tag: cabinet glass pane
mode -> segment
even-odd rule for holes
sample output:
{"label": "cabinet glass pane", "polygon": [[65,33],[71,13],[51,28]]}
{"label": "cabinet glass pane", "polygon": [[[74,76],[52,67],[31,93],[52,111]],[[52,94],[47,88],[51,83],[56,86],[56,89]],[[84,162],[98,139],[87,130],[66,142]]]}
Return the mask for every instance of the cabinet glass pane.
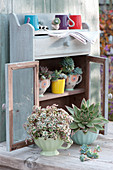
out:
{"label": "cabinet glass pane", "polygon": [[30,115],[32,111],[33,101],[34,101],[33,98],[33,68],[25,68],[27,69],[14,70],[13,73],[13,142],[15,143],[21,141],[25,139],[27,134],[26,133],[23,127],[23,125],[26,121],[29,114]]}
{"label": "cabinet glass pane", "polygon": [[90,98],[92,103],[96,103],[100,102],[101,104],[101,71],[100,73],[101,64],[98,63],[90,62]]}

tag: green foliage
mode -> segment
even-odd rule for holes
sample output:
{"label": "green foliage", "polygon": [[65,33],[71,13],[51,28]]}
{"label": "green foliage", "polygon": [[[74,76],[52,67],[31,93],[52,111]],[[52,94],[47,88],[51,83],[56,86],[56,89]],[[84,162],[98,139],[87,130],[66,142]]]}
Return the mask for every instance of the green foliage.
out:
{"label": "green foliage", "polygon": [[70,128],[76,132],[79,130],[81,130],[85,133],[87,133],[89,131],[96,133],[97,133],[98,130],[103,130],[103,125],[109,122],[108,121],[108,120],[104,118],[101,114],[99,110],[99,106],[98,102],[97,104],[91,104],[91,106],[89,100],[86,101],[83,97],[83,100],[82,100],[80,108],[79,108],[73,104],[72,103],[72,108],[67,106],[66,107],[67,109],[71,114],[74,119],[70,126]]}
{"label": "green foliage", "polygon": [[65,74],[69,74],[73,71],[71,70],[74,70],[74,66],[75,67],[73,59],[69,57],[65,57],[61,62],[60,64],[61,64],[62,70]]}
{"label": "green foliage", "polygon": [[40,66],[39,69],[39,78],[40,80],[51,79],[51,71],[49,71],[47,67],[44,67]]}
{"label": "green foliage", "polygon": [[82,74],[83,73],[81,68],[77,67],[75,68],[74,60],[70,57],[66,57],[59,63],[61,64],[61,68],[64,73],[68,75],[70,74],[73,75]]}
{"label": "green foliage", "polygon": [[72,74],[74,75],[81,74],[83,73],[81,68],[77,67],[73,70]]}
{"label": "green foliage", "polygon": [[68,76],[63,73],[62,74],[62,70],[58,71],[59,70],[55,70],[54,72],[53,70],[52,76],[52,80],[55,80],[53,81],[60,79],[66,79],[67,77]]}

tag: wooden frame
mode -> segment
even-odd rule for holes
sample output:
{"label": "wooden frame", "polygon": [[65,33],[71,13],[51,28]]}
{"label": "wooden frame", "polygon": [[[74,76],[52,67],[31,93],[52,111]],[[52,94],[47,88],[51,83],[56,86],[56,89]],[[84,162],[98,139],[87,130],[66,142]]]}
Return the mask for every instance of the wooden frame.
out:
{"label": "wooden frame", "polygon": [[[102,103],[103,103],[102,112],[103,118],[104,116],[107,120],[108,118],[108,89],[109,75],[109,71],[108,73],[109,68],[109,64],[108,61],[109,63],[108,59],[101,57],[99,57],[87,56],[87,72],[88,76],[87,74],[88,79],[87,82],[89,81],[90,83],[90,62],[98,63],[103,65],[103,78],[102,76],[103,87],[102,96],[103,94]],[[87,96],[89,96],[89,90],[90,92],[89,84],[89,82],[86,86]],[[107,134],[107,125],[104,126],[104,131],[100,131],[102,132],[100,133]]]}
{"label": "wooden frame", "polygon": [[34,94],[34,105],[39,105],[39,87],[38,78],[39,66],[39,62],[37,61],[33,62],[26,62],[11,64],[6,64],[6,92],[7,90],[6,95],[6,110],[7,118],[6,116],[7,121],[5,121],[10,123],[8,125],[8,123],[6,124],[7,134],[6,133],[7,137],[7,150],[9,151],[26,146],[30,144],[30,142],[29,141],[26,145],[25,141],[22,141],[17,143],[13,143],[13,71],[16,70],[20,69],[33,68],[33,73],[34,77],[33,75],[34,91],[33,90]]}

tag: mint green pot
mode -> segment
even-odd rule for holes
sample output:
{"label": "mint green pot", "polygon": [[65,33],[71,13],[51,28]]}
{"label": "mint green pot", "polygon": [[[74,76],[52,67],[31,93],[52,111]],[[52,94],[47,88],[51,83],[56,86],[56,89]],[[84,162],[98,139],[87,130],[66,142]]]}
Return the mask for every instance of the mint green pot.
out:
{"label": "mint green pot", "polygon": [[79,145],[87,144],[88,145],[92,143],[97,139],[99,131],[96,133],[95,133],[88,131],[85,135],[82,130],[80,130],[78,131],[71,137],[74,143],[78,144]]}
{"label": "mint green pot", "polygon": [[35,144],[42,149],[42,152],[39,154],[46,156],[50,156],[59,155],[59,151],[58,153],[57,149],[67,149],[72,145],[68,143],[67,146],[68,147],[64,147],[62,146],[64,142],[63,140],[59,139],[53,140],[55,139],[50,138],[46,140],[43,139],[45,138],[37,138],[39,139],[34,139]]}

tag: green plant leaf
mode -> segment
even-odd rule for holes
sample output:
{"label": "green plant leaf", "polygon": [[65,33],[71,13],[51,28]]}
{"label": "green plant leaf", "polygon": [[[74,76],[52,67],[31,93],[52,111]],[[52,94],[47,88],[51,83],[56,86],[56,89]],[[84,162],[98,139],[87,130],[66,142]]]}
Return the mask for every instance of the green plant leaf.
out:
{"label": "green plant leaf", "polygon": [[103,122],[102,119],[98,118],[96,118],[92,120],[91,123],[95,124],[99,124]]}
{"label": "green plant leaf", "polygon": [[87,106],[87,104],[85,98],[83,98],[81,104],[81,109],[85,109]]}
{"label": "green plant leaf", "polygon": [[101,119],[105,124],[108,123],[110,122],[102,116],[100,116]]}
{"label": "green plant leaf", "polygon": [[83,129],[85,128],[85,125],[81,124],[83,123],[78,123],[78,126]]}
{"label": "green plant leaf", "polygon": [[104,128],[100,125],[95,125],[96,129],[100,130],[104,130]]}
{"label": "green plant leaf", "polygon": [[93,104],[89,106],[89,112],[91,112],[93,110],[94,106],[94,104]]}
{"label": "green plant leaf", "polygon": [[93,123],[89,122],[89,123],[85,125],[88,127],[94,127]]}
{"label": "green plant leaf", "polygon": [[73,108],[69,107],[70,106],[65,106],[67,109],[72,115],[73,116],[74,116],[74,112]]}
{"label": "green plant leaf", "polygon": [[89,128],[88,131],[95,133],[97,133],[97,131],[96,127],[92,128]]}
{"label": "green plant leaf", "polygon": [[78,111],[80,111],[80,109],[73,104],[72,105],[75,115],[77,115]]}
{"label": "green plant leaf", "polygon": [[73,129],[77,129],[78,127],[78,125],[74,122],[73,121],[70,125],[70,128]]}
{"label": "green plant leaf", "polygon": [[73,119],[74,117],[74,122],[79,123],[81,121],[77,119],[76,118],[74,115]]}
{"label": "green plant leaf", "polygon": [[96,104],[95,104],[94,108],[94,112],[100,111],[99,110],[99,103],[98,103]]}
{"label": "green plant leaf", "polygon": [[87,104],[88,109],[90,105],[90,100],[87,100],[86,102]]}

